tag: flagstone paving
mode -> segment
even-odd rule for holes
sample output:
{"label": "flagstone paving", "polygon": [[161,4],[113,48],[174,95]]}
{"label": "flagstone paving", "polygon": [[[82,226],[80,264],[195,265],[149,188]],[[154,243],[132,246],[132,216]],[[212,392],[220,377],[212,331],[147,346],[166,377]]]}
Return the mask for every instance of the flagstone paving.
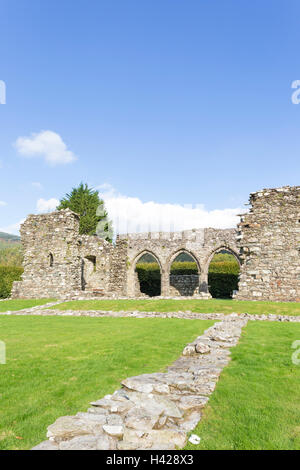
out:
{"label": "flagstone paving", "polygon": [[201,419],[201,412],[214,390],[222,370],[230,360],[230,349],[238,343],[242,329],[249,319],[227,316],[224,320],[216,323],[183,349],[182,356],[170,366],[165,373],[145,374],[123,380],[121,388],[113,393],[91,403],[91,407],[85,413],[81,412],[73,416],[59,417],[48,429],[47,435],[48,439],[35,447],[34,450],[132,450],[139,449],[172,450],[186,446],[189,431],[193,430]]}

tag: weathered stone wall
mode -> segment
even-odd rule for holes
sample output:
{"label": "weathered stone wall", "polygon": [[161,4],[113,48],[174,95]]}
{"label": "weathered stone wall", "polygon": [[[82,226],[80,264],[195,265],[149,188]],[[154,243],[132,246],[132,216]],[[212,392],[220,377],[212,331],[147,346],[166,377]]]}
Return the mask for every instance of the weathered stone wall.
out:
{"label": "weathered stone wall", "polygon": [[241,257],[244,261],[241,271],[237,298],[243,300],[299,301],[300,301],[300,186],[295,187],[285,187],[274,189],[266,189],[250,194],[250,212],[241,216],[238,239],[241,252]]}
{"label": "weathered stone wall", "polygon": [[79,216],[68,209],[43,215],[30,215],[21,227],[21,237],[24,250],[24,273],[21,280],[13,284],[12,298],[31,298],[36,297],[75,298],[79,296],[92,296],[94,291],[105,294],[109,291],[111,283],[111,260],[114,249],[113,245],[96,236],[79,235]]}
{"label": "weathered stone wall", "polygon": [[[175,294],[174,290],[170,285],[170,276],[171,266],[176,257],[183,252],[189,254],[197,263],[199,275],[199,284],[194,293],[208,293],[208,271],[211,260],[215,253],[223,249],[230,251],[239,261],[239,249],[236,242],[237,231],[234,229],[209,229],[196,229],[179,232],[166,233],[162,232],[143,233],[123,235],[119,238],[128,241],[127,255],[128,259],[127,266],[127,295],[132,297],[138,295],[139,291],[139,287],[135,269],[138,262],[142,255],[149,253],[156,259],[161,271],[161,295],[166,297]],[[178,290],[176,295],[179,295]]]}
{"label": "weathered stone wall", "polygon": [[108,295],[119,296],[127,296],[127,272],[128,268],[127,263],[127,240],[121,240],[118,236],[115,247],[112,246],[110,262],[110,277],[108,289],[107,291]]}
{"label": "weathered stone wall", "polygon": [[199,293],[199,275],[174,275],[170,274],[170,296],[193,296]]}
{"label": "weathered stone wall", "polygon": [[[68,298],[89,297],[102,295],[115,297],[120,296],[136,297],[141,295],[136,268],[137,263],[142,254],[149,253],[155,257],[161,269],[161,292],[163,296],[184,296],[204,294],[209,296],[207,280],[209,263],[216,252],[224,248],[228,249],[238,257],[238,248],[236,244],[236,230],[201,229],[170,233],[129,234],[117,237],[116,244],[111,244],[96,236],[79,235],[79,216],[68,209],[43,215],[30,215],[20,229],[25,255],[22,281],[14,283],[12,297],[45,297]],[[170,276],[171,264],[181,252],[189,253],[197,263],[199,276]]]}
{"label": "weathered stone wall", "polygon": [[92,292],[96,289],[104,293],[108,291],[110,282],[110,274],[111,256],[112,248],[111,244],[96,236],[81,235],[77,238],[80,247],[79,252],[81,260],[81,290],[91,295]]}
{"label": "weathered stone wall", "polygon": [[[243,300],[254,299],[261,300],[300,301],[300,186],[263,190],[250,195],[250,212],[242,216],[238,229],[219,230],[210,228],[168,233],[161,232],[123,235],[118,237],[115,246],[96,236],[79,236],[79,216],[68,209],[43,215],[30,215],[21,227],[21,235],[25,255],[23,280],[14,283],[12,297],[17,298],[49,297],[64,298],[90,297],[95,295],[135,297],[141,295],[136,269],[136,265],[143,254],[149,253],[156,259],[161,271],[161,296],[191,295],[208,296],[208,268],[214,254],[223,249],[230,251],[242,264],[238,292],[236,298]],[[171,265],[178,255],[184,252],[188,254],[196,261],[199,276],[170,276]]]}
{"label": "weathered stone wall", "polygon": [[73,291],[80,289],[81,280],[80,273],[80,257],[78,239],[77,241],[79,226],[79,216],[71,211],[67,210],[59,212],[59,211],[44,215],[30,215],[22,225],[20,230],[24,253],[24,273],[21,281],[14,283],[12,297],[22,297],[26,298],[43,297],[62,297]]}

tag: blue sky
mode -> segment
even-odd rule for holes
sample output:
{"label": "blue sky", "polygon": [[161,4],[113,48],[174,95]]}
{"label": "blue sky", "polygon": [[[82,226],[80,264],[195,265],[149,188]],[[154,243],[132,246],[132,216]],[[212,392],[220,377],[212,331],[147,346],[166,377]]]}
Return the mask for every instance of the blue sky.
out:
{"label": "blue sky", "polygon": [[[292,82],[300,78],[299,55],[300,33],[300,5],[298,0],[110,0],[42,0],[0,0],[0,79],[6,83],[6,105],[0,105],[0,228],[15,233],[19,223],[27,214],[49,209],[62,196],[81,181],[100,188],[113,215],[128,202],[128,217],[155,217],[162,207],[163,214],[174,208],[175,228],[188,228],[190,224],[231,226],[234,214],[247,202],[249,193],[262,188],[299,184],[300,106],[291,103]],[[188,204],[201,209],[197,214],[183,211],[181,207]]]}

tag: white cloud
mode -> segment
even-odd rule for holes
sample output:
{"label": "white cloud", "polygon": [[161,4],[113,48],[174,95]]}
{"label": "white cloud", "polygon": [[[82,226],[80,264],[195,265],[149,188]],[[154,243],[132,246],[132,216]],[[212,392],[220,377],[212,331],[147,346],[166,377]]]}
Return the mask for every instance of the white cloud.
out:
{"label": "white cloud", "polygon": [[48,200],[46,200],[42,198],[39,198],[37,202],[37,210],[39,213],[50,212],[55,210],[59,203],[59,200],[55,199],[56,198],[51,198]]}
{"label": "white cloud", "polygon": [[194,228],[230,228],[235,227],[239,220],[238,214],[246,211],[241,208],[232,208],[210,211],[206,210],[203,204],[192,205],[166,204],[159,203],[152,201],[144,202],[137,198],[125,196],[119,193],[110,185],[106,183],[97,187],[101,196],[103,197],[109,218],[112,220],[115,233],[128,233],[154,231],[167,231],[165,232],[186,230]]}
{"label": "white cloud", "polygon": [[31,185],[35,188],[39,190],[43,189],[43,187],[41,183],[37,182],[32,182]]}
{"label": "white cloud", "polygon": [[[38,213],[45,213],[50,212],[56,209],[57,205],[59,204],[59,200],[54,198],[50,198],[48,201],[42,198],[37,201],[36,205],[36,209]],[[23,219],[18,222],[14,224],[9,225],[5,227],[0,228],[0,231],[8,233],[20,235],[19,234],[20,225],[26,220],[24,219]]]}
{"label": "white cloud", "polygon": [[27,157],[36,157],[43,158],[51,166],[70,163],[77,159],[77,158],[73,152],[67,149],[67,146],[62,139],[60,135],[50,130],[46,130],[39,133],[34,133],[27,137],[19,137],[15,143],[15,146],[20,155]]}
{"label": "white cloud", "polygon": [[25,219],[21,219],[20,221],[14,224],[9,225],[5,227],[0,228],[0,231],[3,232],[16,235],[20,235],[19,234],[20,225],[25,221]]}
{"label": "white cloud", "polygon": [[0,206],[5,206],[8,204],[4,201],[1,201],[0,199]]}
{"label": "white cloud", "polygon": [[[109,184],[105,183],[97,187],[101,197],[103,197],[108,214],[113,223],[114,233],[129,233],[155,231],[167,231],[165,232],[186,230],[194,228],[234,228],[239,221],[237,214],[245,212],[245,208],[230,208],[210,211],[206,210],[203,204],[191,205],[169,204],[158,203],[153,201],[143,202],[139,198],[124,196],[117,191]],[[54,197],[47,200],[40,198],[37,202],[36,207],[38,213],[49,212],[55,210],[60,201]],[[22,220],[14,224],[1,228],[0,231],[9,233],[18,234],[20,225],[25,220]]]}

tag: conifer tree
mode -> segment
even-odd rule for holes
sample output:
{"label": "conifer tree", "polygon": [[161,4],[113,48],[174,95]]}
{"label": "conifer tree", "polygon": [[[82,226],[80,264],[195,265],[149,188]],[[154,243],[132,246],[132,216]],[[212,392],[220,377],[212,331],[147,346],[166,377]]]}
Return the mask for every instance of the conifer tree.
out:
{"label": "conifer tree", "polygon": [[[105,210],[104,201],[100,199],[98,191],[88,187],[87,184],[80,183],[78,187],[73,188],[70,193],[66,194],[65,197],[60,200],[60,204],[56,209],[60,210],[68,208],[80,215],[80,221],[79,234],[93,235],[97,233],[97,234],[108,241],[112,242],[112,226],[110,220],[109,222],[107,211]],[[100,226],[100,230],[96,229]]]}

